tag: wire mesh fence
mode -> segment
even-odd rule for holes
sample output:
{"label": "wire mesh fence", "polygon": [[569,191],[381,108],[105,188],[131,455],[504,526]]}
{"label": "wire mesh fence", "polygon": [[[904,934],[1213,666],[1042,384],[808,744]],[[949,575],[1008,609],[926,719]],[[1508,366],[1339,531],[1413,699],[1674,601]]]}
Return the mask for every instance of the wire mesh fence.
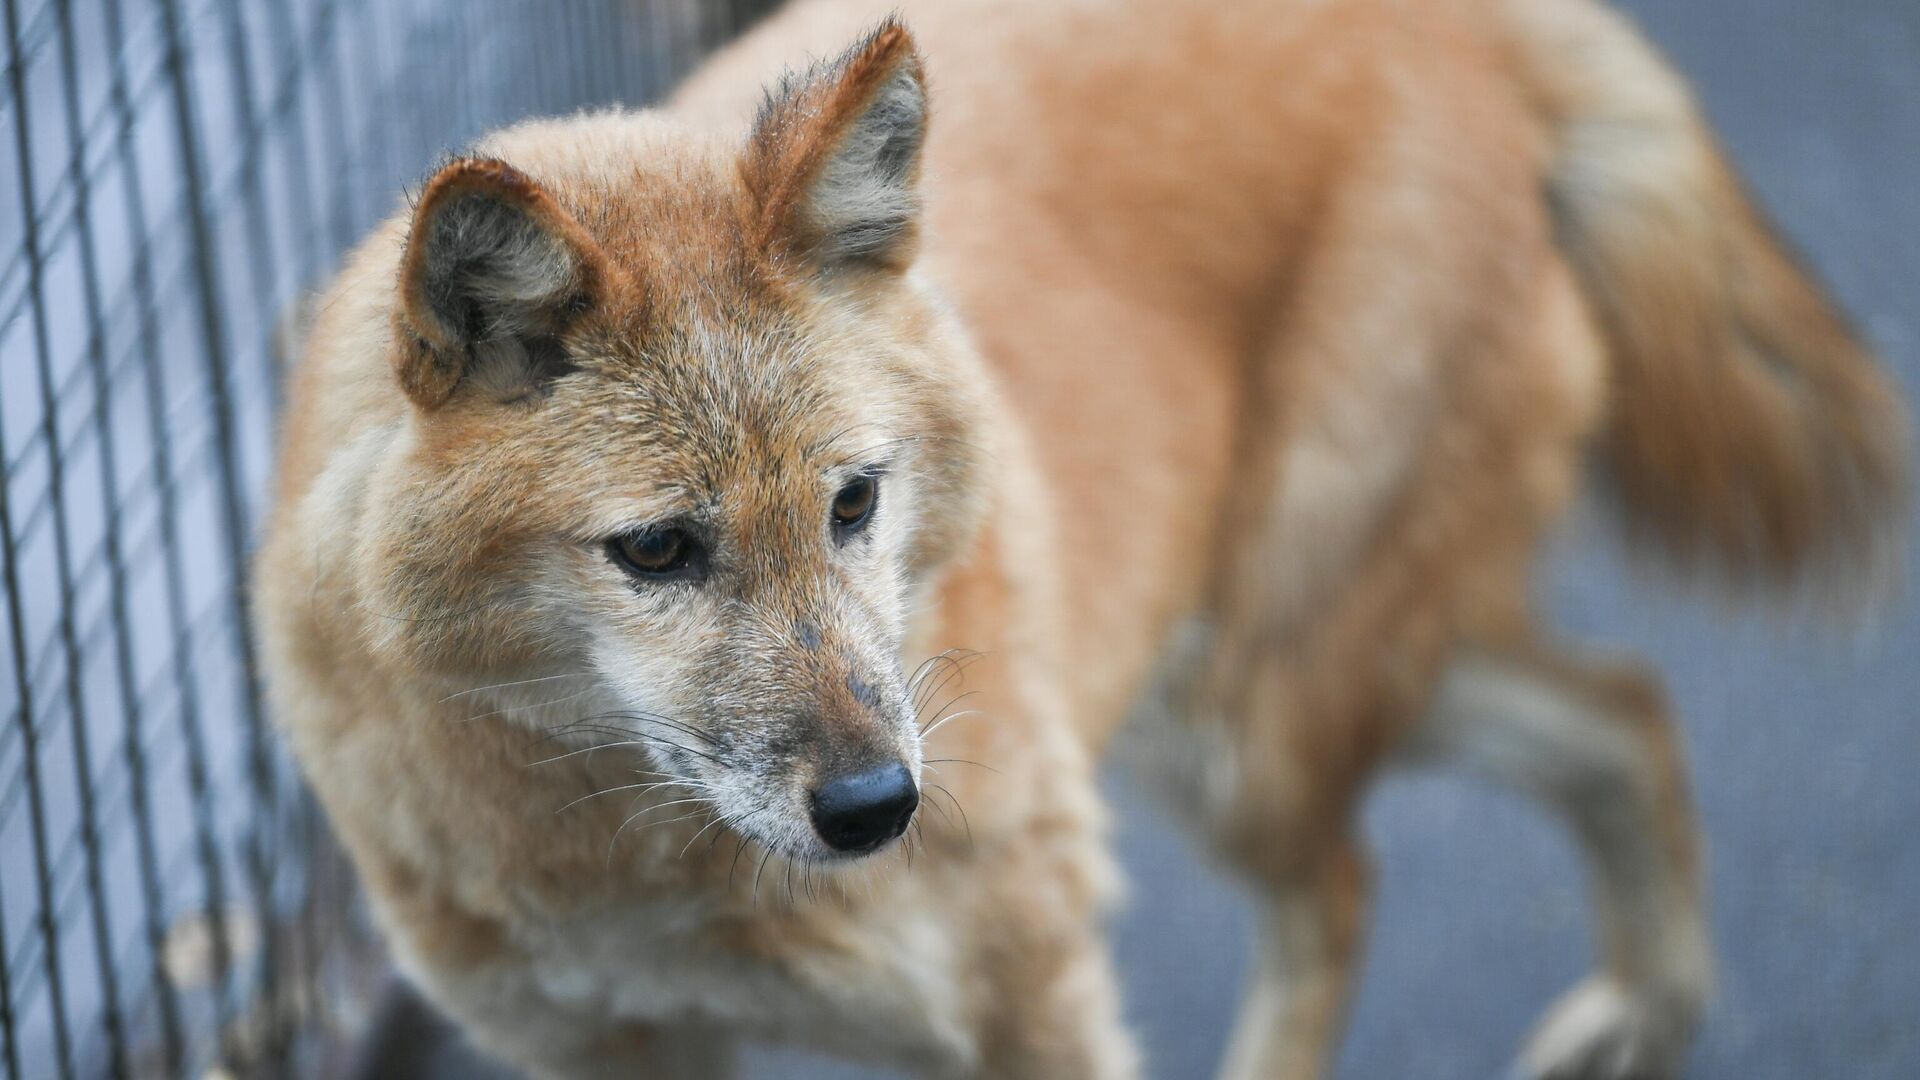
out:
{"label": "wire mesh fence", "polygon": [[751,0],[5,0],[5,70],[0,99],[0,549],[5,597],[0,782],[0,1046],[8,1078],[328,1074],[338,1070],[369,962],[349,910],[346,877],[261,711],[242,588],[250,534],[270,476],[274,406],[290,311],[432,162],[483,131],[518,117],[655,99],[699,56],[769,5]]}

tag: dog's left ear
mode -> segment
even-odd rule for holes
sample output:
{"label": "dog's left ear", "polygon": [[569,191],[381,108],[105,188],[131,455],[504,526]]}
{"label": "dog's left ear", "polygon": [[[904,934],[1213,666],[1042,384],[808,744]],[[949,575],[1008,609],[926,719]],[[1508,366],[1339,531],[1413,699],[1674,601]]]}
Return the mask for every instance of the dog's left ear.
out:
{"label": "dog's left ear", "polygon": [[755,200],[758,240],[770,254],[798,256],[829,272],[850,268],[903,270],[913,259],[919,212],[918,173],[928,111],[920,60],[908,30],[890,19],[832,63],[785,79],[770,93],[756,120],[745,163],[746,178]]}

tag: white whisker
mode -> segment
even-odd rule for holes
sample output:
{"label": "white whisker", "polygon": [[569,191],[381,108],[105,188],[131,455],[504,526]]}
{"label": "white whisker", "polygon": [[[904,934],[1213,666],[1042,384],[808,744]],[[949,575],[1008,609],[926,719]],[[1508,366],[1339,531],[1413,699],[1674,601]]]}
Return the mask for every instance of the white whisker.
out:
{"label": "white whisker", "polygon": [[529,763],[529,767],[548,764],[583,754],[590,754],[596,751],[628,746],[666,746],[713,760],[710,755],[702,754],[662,738],[644,737],[603,743],[578,749]]}
{"label": "white whisker", "polygon": [[504,682],[490,685],[471,688],[458,692],[441,699],[439,703],[444,704],[462,697],[485,692],[569,678],[582,678],[589,677],[588,673],[576,672]]}
{"label": "white whisker", "polygon": [[968,709],[949,714],[939,719],[921,733],[923,739],[929,738],[943,726],[953,720],[963,717],[981,715],[985,711],[978,709]]}
{"label": "white whisker", "polygon": [[558,698],[531,704],[519,705],[509,705],[483,713],[473,715],[465,718],[462,722],[469,723],[496,716],[510,714],[517,711],[528,712],[554,707],[595,693],[596,687],[589,688]]}
{"label": "white whisker", "polygon": [[675,777],[667,780],[617,786],[594,791],[570,801],[555,811],[556,814],[595,797],[623,791],[641,791],[670,786],[681,786],[709,791],[715,790],[711,784],[691,778]]}

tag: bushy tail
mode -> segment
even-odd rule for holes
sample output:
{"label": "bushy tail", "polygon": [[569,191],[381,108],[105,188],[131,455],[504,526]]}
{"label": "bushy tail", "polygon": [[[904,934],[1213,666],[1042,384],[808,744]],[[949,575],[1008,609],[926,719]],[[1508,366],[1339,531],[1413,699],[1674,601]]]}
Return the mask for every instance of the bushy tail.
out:
{"label": "bushy tail", "polygon": [[1784,586],[1813,572],[1822,582],[1874,584],[1900,564],[1908,487],[1906,418],[1899,398],[1879,365],[1805,268],[1797,264],[1716,146],[1685,85],[1623,17],[1591,0],[1498,0],[1519,80],[1552,133],[1554,154],[1546,186],[1562,249],[1574,267],[1605,340],[1613,383],[1603,462],[1627,514],[1630,536],[1652,540],[1685,569],[1714,569],[1735,585]]}

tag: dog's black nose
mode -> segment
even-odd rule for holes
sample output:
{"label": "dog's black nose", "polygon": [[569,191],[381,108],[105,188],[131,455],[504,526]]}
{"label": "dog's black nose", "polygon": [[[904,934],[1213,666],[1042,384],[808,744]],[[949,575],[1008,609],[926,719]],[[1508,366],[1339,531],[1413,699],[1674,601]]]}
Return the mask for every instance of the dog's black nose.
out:
{"label": "dog's black nose", "polygon": [[811,813],[817,832],[829,847],[841,852],[865,852],[904,833],[918,804],[918,792],[908,769],[898,762],[833,778],[819,785],[811,795]]}

